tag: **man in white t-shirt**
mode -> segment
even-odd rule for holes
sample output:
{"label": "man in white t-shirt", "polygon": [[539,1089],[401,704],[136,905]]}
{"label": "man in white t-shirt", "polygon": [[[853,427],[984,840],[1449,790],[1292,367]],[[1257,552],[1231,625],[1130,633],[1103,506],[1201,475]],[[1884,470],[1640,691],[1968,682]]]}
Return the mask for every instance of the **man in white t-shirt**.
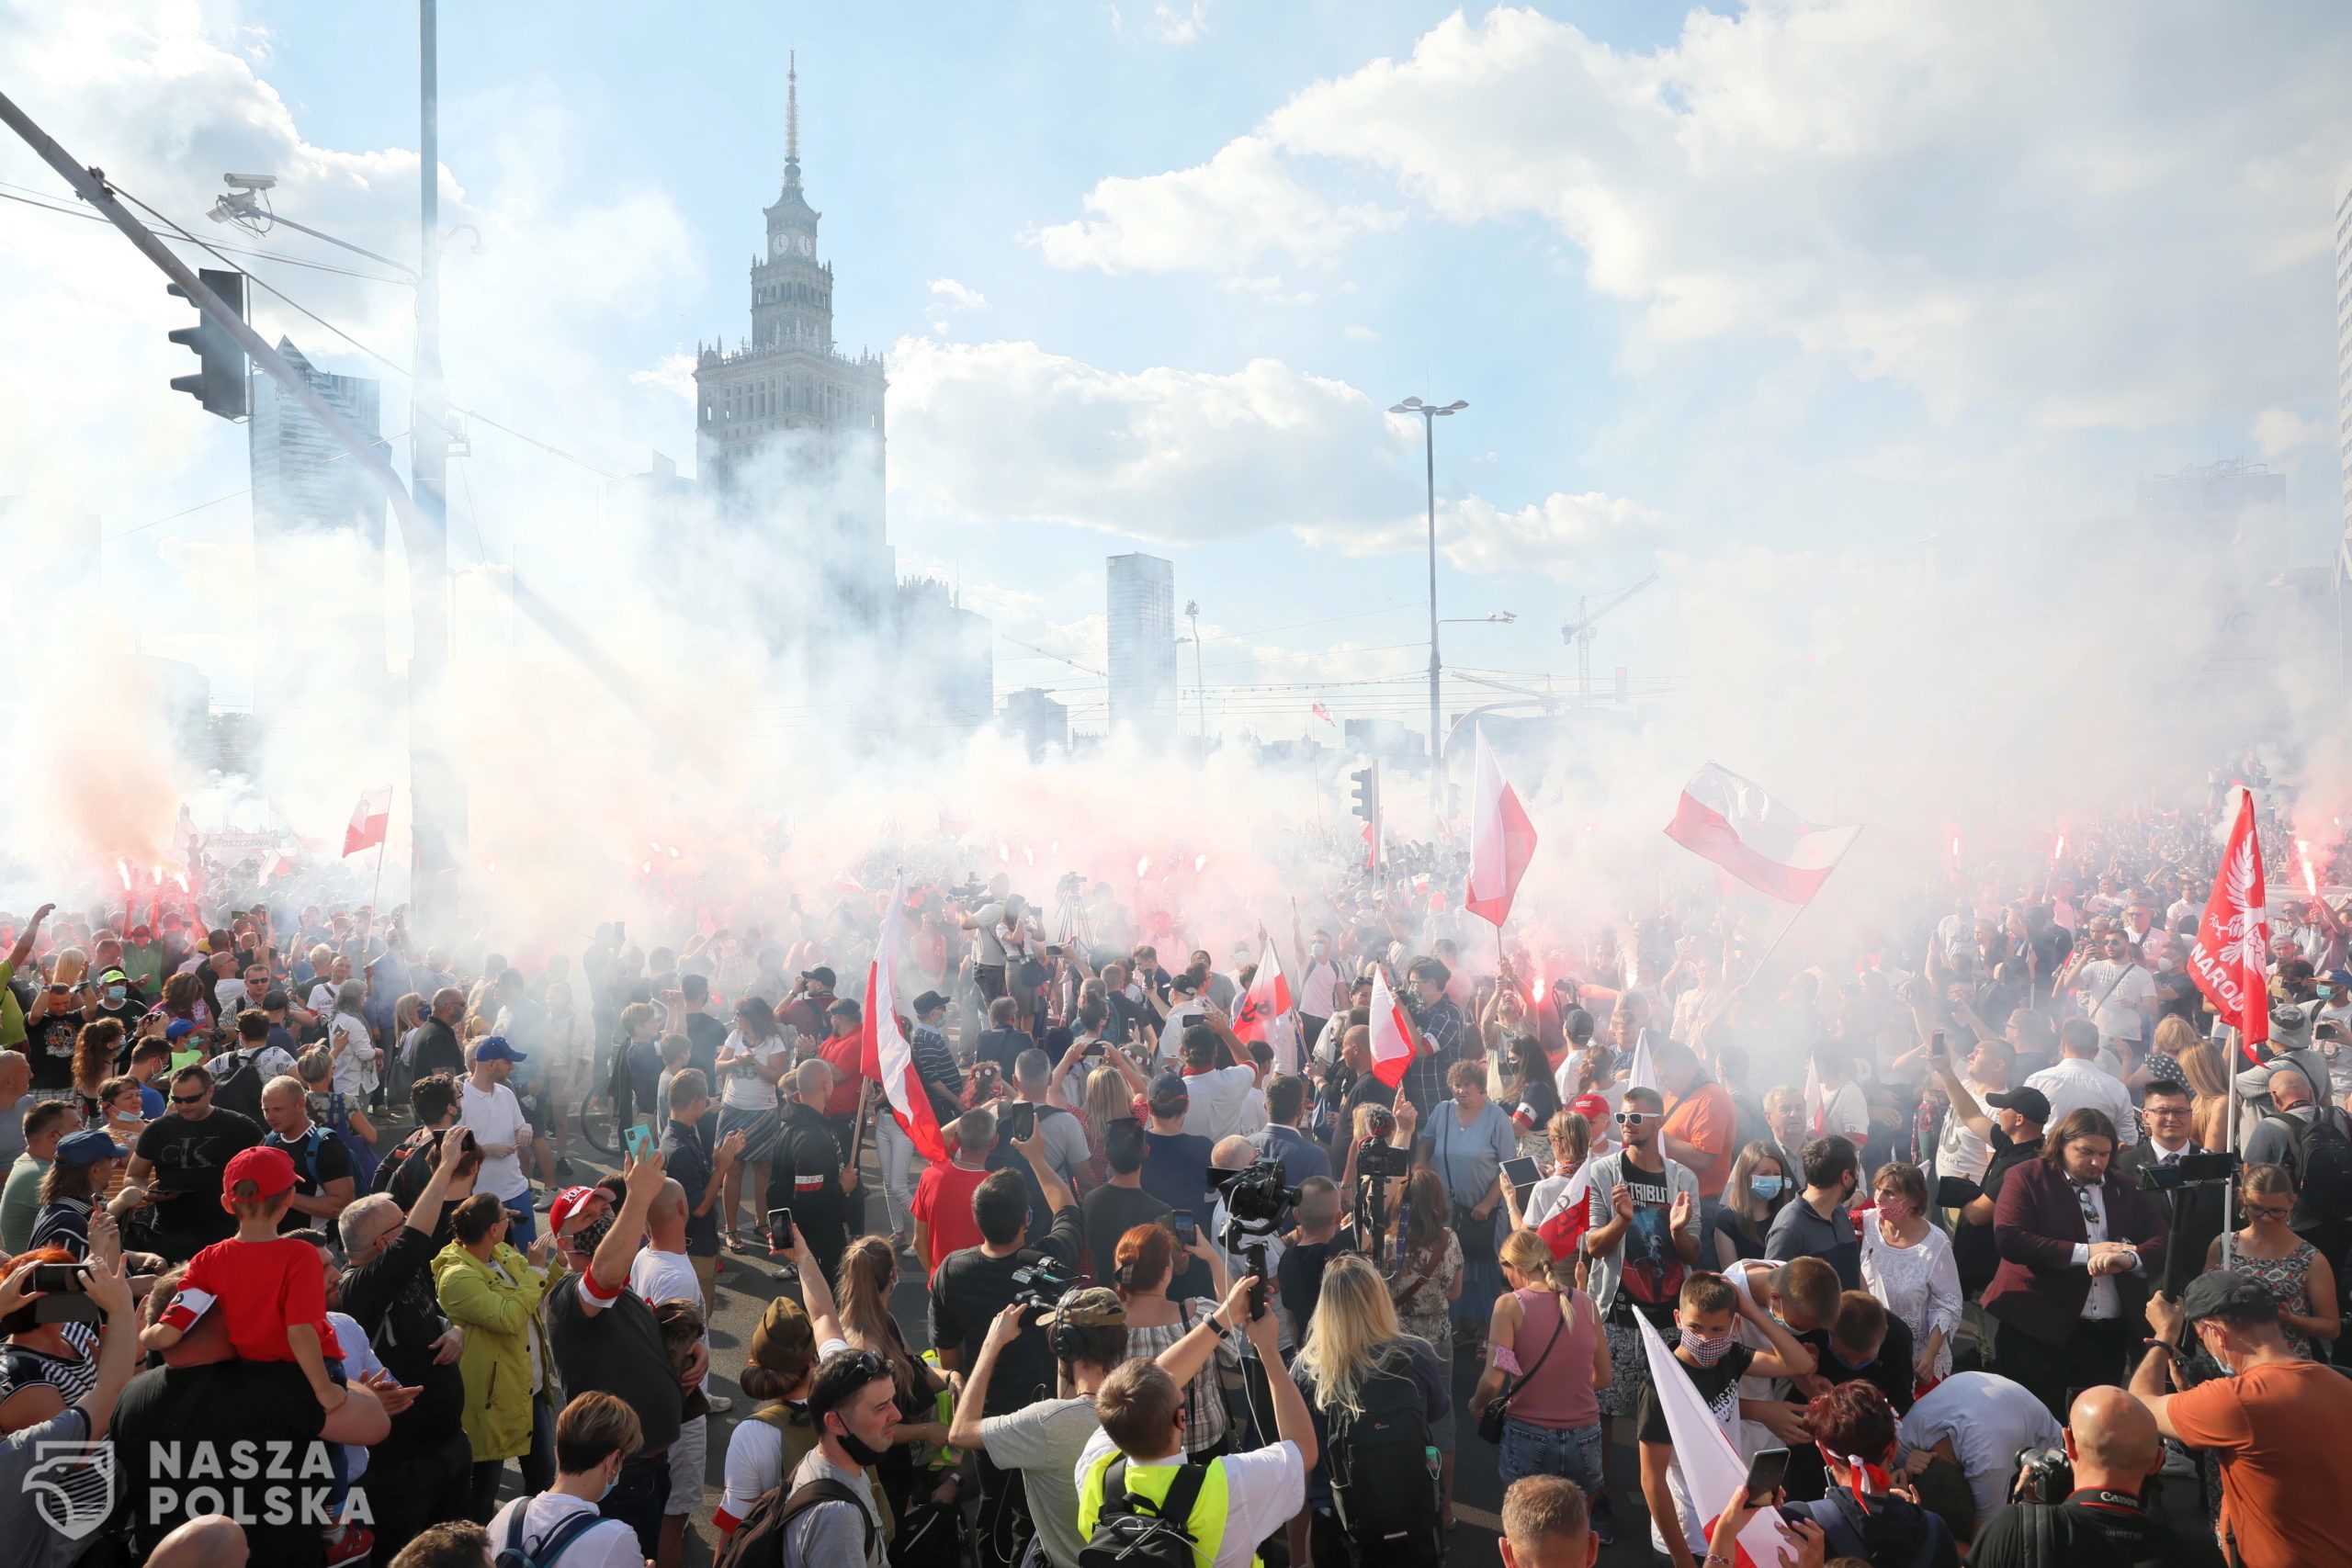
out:
{"label": "man in white t-shirt", "polygon": [[471,1132],[483,1157],[475,1190],[495,1195],[514,1216],[516,1247],[527,1247],[537,1235],[531,1190],[518,1154],[530,1141],[529,1125],[518,1100],[504,1081],[526,1055],[494,1034],[475,1043],[473,1066],[460,1087],[460,1122]]}
{"label": "man in white t-shirt", "polygon": [[[1157,1503],[1165,1498],[1184,1461],[1184,1392],[1159,1363],[1137,1359],[1124,1362],[1103,1380],[1094,1401],[1102,1428],[1087,1443],[1074,1472],[1079,1493],[1078,1534],[1090,1539],[1104,1505],[1108,1473],[1123,1461],[1125,1493]],[[1269,1378],[1277,1441],[1254,1450],[1223,1456],[1209,1462],[1220,1473],[1226,1508],[1221,1524],[1189,1511],[1195,1540],[1214,1534],[1219,1542],[1214,1556],[1203,1568],[1249,1568],[1259,1542],[1281,1529],[1306,1506],[1306,1479],[1319,1454],[1311,1416],[1295,1382],[1285,1374]],[[1280,1371],[1277,1318],[1271,1307],[1247,1323],[1245,1332],[1263,1366]]]}
{"label": "man in white t-shirt", "polygon": [[[667,1179],[647,1214],[648,1243],[631,1259],[628,1287],[640,1300],[655,1307],[667,1301],[684,1301],[702,1308],[702,1287],[685,1247],[689,1209],[684,1186],[674,1179]],[[662,1522],[660,1561],[674,1561],[682,1549],[685,1519],[701,1505],[707,1445],[707,1415],[697,1415],[682,1421],[678,1438],[668,1450],[672,1485]],[[731,1402],[708,1393],[707,1375],[703,1395],[712,1409],[724,1414]],[[711,1348],[707,1314],[702,1337],[707,1355]]]}
{"label": "man in white t-shirt", "polygon": [[2052,1127],[2071,1111],[2087,1106],[2104,1112],[2117,1128],[2120,1146],[2134,1145],[2139,1140],[2138,1119],[2131,1092],[2121,1080],[2098,1065],[2100,1033],[2088,1020],[2078,1018],[2065,1021],[2059,1030],[2061,1061],[2028,1077],[2026,1086],[2040,1091],[2049,1102]]}
{"label": "man in white t-shirt", "polygon": [[2119,931],[2103,938],[2103,958],[2084,964],[2075,976],[2074,987],[2077,1006],[2092,1018],[2100,1038],[2137,1043],[2143,1039],[2159,1008],[2153,977],[2141,962],[2130,938]]}
{"label": "man in white t-shirt", "polygon": [[512,1500],[492,1517],[487,1531],[493,1556],[512,1546],[529,1559],[546,1562],[560,1553],[561,1568],[645,1568],[634,1529],[622,1520],[601,1518],[598,1502],[616,1483],[622,1466],[641,1442],[641,1427],[628,1404],[609,1393],[589,1392],[570,1402],[557,1418],[555,1437],[559,1472],[554,1487]]}
{"label": "man in white t-shirt", "polygon": [[1182,1043],[1187,1028],[1203,1022],[1209,1009],[1197,993],[1197,982],[1188,974],[1179,974],[1170,981],[1170,1008],[1166,1015],[1155,1057],[1161,1064],[1173,1063],[1181,1055]]}
{"label": "man in white t-shirt", "polygon": [[[1186,1032],[1182,1041],[1184,1083],[1191,1099],[1182,1132],[1207,1137],[1214,1143],[1231,1135],[1253,1132],[1264,1124],[1263,1098],[1259,1097],[1253,1118],[1249,1103],[1258,1085],[1257,1070],[1245,1044],[1233,1038],[1219,1014],[1212,1014],[1213,1021],[1200,1023]],[[1220,1040],[1227,1043],[1238,1065],[1227,1067],[1213,1066]]]}

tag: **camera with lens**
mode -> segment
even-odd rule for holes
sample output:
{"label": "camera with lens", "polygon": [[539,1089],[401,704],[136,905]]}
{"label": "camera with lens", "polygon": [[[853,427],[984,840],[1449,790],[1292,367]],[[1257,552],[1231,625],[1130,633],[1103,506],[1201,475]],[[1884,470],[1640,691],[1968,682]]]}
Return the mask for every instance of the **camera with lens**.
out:
{"label": "camera with lens", "polygon": [[1413,1155],[1410,1149],[1397,1147],[1384,1142],[1367,1140],[1358,1146],[1355,1169],[1359,1177],[1387,1178],[1403,1178],[1410,1175],[1413,1166]]}
{"label": "camera with lens", "polygon": [[1298,1189],[1283,1185],[1283,1168],[1277,1161],[1261,1160],[1238,1170],[1211,1169],[1208,1174],[1211,1184],[1224,1196],[1227,1213],[1236,1221],[1253,1225],[1274,1225],[1301,1195]]}
{"label": "camera with lens", "polygon": [[2074,1490],[2074,1474],[2071,1461],[2062,1448],[2033,1448],[2020,1450],[2018,1456],[2018,1474],[2012,1495],[2015,1501],[2052,1504],[2063,1502]]}
{"label": "camera with lens", "polygon": [[1016,1269],[1010,1278],[1016,1288],[1015,1302],[1024,1305],[1044,1309],[1052,1309],[1076,1282],[1077,1272],[1073,1266],[1051,1255],[1035,1252],[1022,1258],[1022,1267]]}

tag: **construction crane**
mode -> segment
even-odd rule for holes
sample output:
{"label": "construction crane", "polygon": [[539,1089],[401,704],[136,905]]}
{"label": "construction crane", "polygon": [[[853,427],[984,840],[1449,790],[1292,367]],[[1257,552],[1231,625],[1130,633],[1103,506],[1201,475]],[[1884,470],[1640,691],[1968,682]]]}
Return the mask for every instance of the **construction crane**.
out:
{"label": "construction crane", "polygon": [[1579,595],[1577,619],[1562,626],[1563,639],[1576,646],[1580,705],[1589,706],[1591,701],[1590,652],[1596,625],[1601,619],[1657,581],[1658,574],[1653,573],[1606,600],[1597,609],[1591,608],[1589,595]]}

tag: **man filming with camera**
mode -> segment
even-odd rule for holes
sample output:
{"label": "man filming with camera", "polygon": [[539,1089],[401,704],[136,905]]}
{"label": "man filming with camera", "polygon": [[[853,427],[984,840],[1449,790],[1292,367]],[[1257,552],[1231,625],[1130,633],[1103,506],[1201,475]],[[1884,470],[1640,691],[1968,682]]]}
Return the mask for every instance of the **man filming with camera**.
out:
{"label": "man filming with camera", "polygon": [[[1000,1468],[1020,1472],[1041,1553],[1051,1568],[1076,1568],[1087,1537],[1079,1532],[1079,1497],[1075,1477],[1080,1457],[1099,1428],[1094,1398],[1109,1373],[1128,1359],[1126,1309],[1114,1291],[1100,1286],[1069,1292],[1049,1308],[1025,1297],[1004,1308],[992,1322],[965,1382],[948,1440],[956,1448],[984,1453]],[[1059,1395],[1004,1415],[982,1416],[1001,1350],[1023,1331],[1023,1318],[1039,1313],[1058,1370]],[[1156,1359],[1180,1388],[1189,1383],[1217,1348],[1225,1327],[1246,1317],[1253,1279],[1236,1281],[1217,1313],[1208,1315]]]}
{"label": "man filming with camera", "polygon": [[[1048,1164],[1043,1133],[1035,1128],[1012,1145],[1026,1162],[1052,1215],[1049,1229],[1032,1243],[1028,1188],[1012,1169],[992,1172],[972,1191],[971,1205],[982,1245],[952,1252],[941,1260],[932,1280],[930,1331],[943,1370],[960,1371],[976,1366],[992,1320],[1026,1292],[1056,1280],[1047,1300],[1057,1299],[1073,1279],[1085,1244],[1081,1213],[1069,1187]],[[980,1501],[978,1520],[981,1568],[1012,1568],[1020,1562],[1032,1534],[1020,1471],[1001,1468],[985,1454],[979,1456]],[[1032,1323],[1001,1349],[980,1415],[1008,1415],[1053,1393],[1056,1381],[1044,1328]]]}
{"label": "man filming with camera", "polygon": [[2020,1474],[2019,1500],[1996,1513],[1984,1526],[1969,1560],[1974,1568],[2051,1568],[2062,1562],[2073,1568],[2125,1568],[2143,1562],[2161,1562],[2171,1568],[2221,1568],[2223,1559],[2210,1535],[2176,1530],[2151,1515],[2141,1498],[2145,1483],[2161,1466],[2163,1455],[2155,1420],[2134,1395],[2112,1385],[2100,1385],[2079,1393],[2070,1408],[2064,1445],[2072,1473],[2056,1484],[2063,1496],[2041,1501],[2025,1498],[2034,1466]]}

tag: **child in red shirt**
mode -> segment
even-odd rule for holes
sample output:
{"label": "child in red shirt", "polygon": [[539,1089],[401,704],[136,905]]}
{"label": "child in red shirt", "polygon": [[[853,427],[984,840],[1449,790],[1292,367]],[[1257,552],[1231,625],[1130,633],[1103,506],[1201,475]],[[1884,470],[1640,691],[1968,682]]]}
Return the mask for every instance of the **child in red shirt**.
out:
{"label": "child in red shirt", "polygon": [[277,1234],[297,1180],[292,1160],[283,1148],[261,1145],[236,1153],[224,1170],[222,1205],[238,1219],[238,1235],[202,1248],[187,1266],[174,1303],[140,1337],[142,1349],[160,1352],[175,1345],[205,1313],[218,1304],[237,1357],[256,1361],[294,1361],[301,1367],[323,1409],[333,1411],[345,1400],[345,1390],[330,1378],[324,1363],[344,1354],[325,1316],[323,1267],[314,1246]]}

